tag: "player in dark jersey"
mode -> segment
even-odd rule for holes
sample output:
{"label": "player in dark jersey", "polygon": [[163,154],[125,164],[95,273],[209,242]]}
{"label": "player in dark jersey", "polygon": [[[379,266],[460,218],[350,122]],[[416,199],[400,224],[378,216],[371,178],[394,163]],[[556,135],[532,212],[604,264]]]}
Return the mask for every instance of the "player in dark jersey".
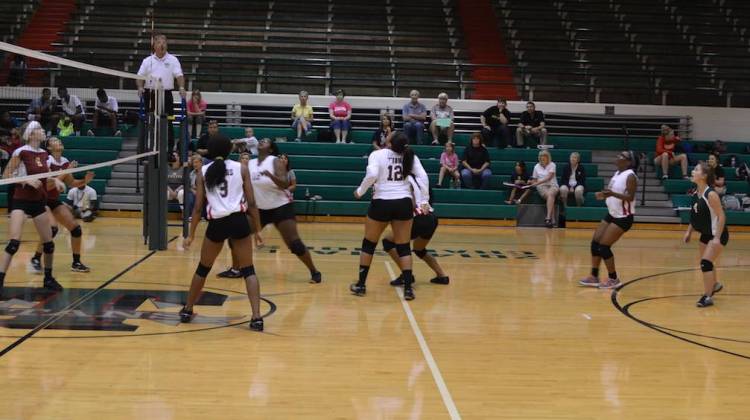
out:
{"label": "player in dark jersey", "polygon": [[[75,272],[89,272],[90,268],[81,262],[82,229],[75,219],[69,208],[60,201],[60,191],[57,184],[47,183],[47,210],[52,216],[52,237],[54,238],[58,232],[58,223],[62,225],[71,233],[71,247],[73,259],[71,270]],[[50,154],[47,161],[50,171],[55,171],[77,167],[77,161],[70,162],[63,155],[64,147],[62,141],[55,137],[49,139],[47,148]],[[83,179],[75,179],[71,173],[55,177],[69,188],[77,188],[87,184],[94,178],[94,172],[88,171]],[[41,259],[43,245],[39,242],[36,252],[31,260],[32,267],[38,274],[42,272]]]}
{"label": "player in dark jersey", "polygon": [[[62,287],[52,275],[54,244],[52,238],[51,219],[46,210],[46,201],[47,179],[41,178],[18,182],[14,190],[13,203],[10,209],[10,219],[8,225],[8,236],[9,240],[0,262],[0,292],[8,268],[14,255],[19,249],[23,225],[27,217],[31,217],[41,240],[43,244],[44,279],[43,284],[45,288],[56,291],[62,291]],[[4,178],[19,177],[30,175],[44,174],[49,171],[47,164],[48,153],[40,147],[45,137],[44,131],[38,122],[32,121],[27,126],[22,135],[27,144],[15,150],[4,172]]]}
{"label": "player in dark jersey", "polygon": [[[449,278],[444,271],[434,256],[430,255],[426,249],[434,234],[439,224],[438,218],[435,214],[432,208],[433,198],[432,188],[430,186],[429,211],[425,212],[421,207],[415,205],[414,216],[411,233],[412,247],[412,252],[421,259],[435,272],[436,276],[430,280],[431,283],[445,285],[449,284]],[[395,248],[395,243],[392,233],[388,232],[382,241],[384,251],[386,251],[397,264],[399,258]],[[393,286],[403,286],[404,283],[402,274],[400,276],[389,283]],[[416,197],[419,193],[419,188],[413,188]],[[413,182],[417,181],[413,177],[409,180]],[[415,203],[420,200],[415,198]]]}
{"label": "player in dark jersey", "polygon": [[691,210],[690,224],[684,238],[685,243],[689,242],[693,231],[700,232],[699,253],[701,258],[700,267],[703,274],[704,291],[696,306],[705,307],[713,305],[713,295],[717,293],[723,289],[723,285],[717,281],[717,275],[713,264],[719,257],[723,249],[728,243],[729,235],[726,225],[726,217],[720,199],[719,194],[710,187],[714,183],[715,177],[714,173],[705,162],[701,162],[693,169],[691,180],[697,187],[697,200]]}

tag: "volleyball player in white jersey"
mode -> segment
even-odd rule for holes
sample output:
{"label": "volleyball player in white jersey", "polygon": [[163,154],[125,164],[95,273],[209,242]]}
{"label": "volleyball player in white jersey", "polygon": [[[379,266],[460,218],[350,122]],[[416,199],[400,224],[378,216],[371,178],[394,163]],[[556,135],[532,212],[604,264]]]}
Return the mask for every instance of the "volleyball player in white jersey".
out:
{"label": "volleyball player in white jersey", "polygon": [[722,207],[719,195],[710,186],[714,184],[715,175],[706,162],[701,162],[693,169],[691,181],[696,184],[698,198],[691,210],[690,224],[684,238],[684,243],[690,241],[693,230],[697,231],[701,234],[699,243],[700,265],[703,274],[704,292],[695,306],[704,307],[713,305],[713,295],[723,289],[722,284],[717,281],[717,276],[714,267],[714,263],[729,240],[729,233],[726,227],[726,216]]}
{"label": "volleyball player in white jersey", "polygon": [[[212,266],[226,239],[231,239],[236,250],[242,276],[245,280],[247,292],[252,311],[252,316],[249,326],[251,330],[262,331],[264,326],[260,311],[260,288],[253,264],[253,248],[250,221],[254,223],[256,241],[261,244],[259,217],[248,169],[240,163],[226,159],[232,150],[232,143],[225,136],[210,139],[208,146],[208,156],[215,160],[203,167],[197,175],[196,184],[196,200],[191,222],[189,237],[185,239],[184,245],[187,249],[194,239],[197,226],[201,218],[201,212],[205,203],[208,224],[201,250],[201,258],[192,280],[186,304],[179,313],[182,322],[191,322],[193,315],[193,306],[198,299]],[[250,220],[245,214],[250,211]]]}
{"label": "volleyball player in white jersey", "polygon": [[[603,289],[611,289],[616,288],[621,284],[616,271],[614,256],[610,247],[626,232],[632,227],[635,211],[636,202],[635,197],[637,185],[637,177],[635,170],[638,165],[637,159],[632,151],[624,151],[619,153],[615,163],[618,169],[610,181],[608,187],[596,193],[596,199],[606,201],[608,213],[595,232],[591,244],[592,267],[590,276],[579,281],[582,286],[597,287]],[[608,271],[608,278],[604,281],[599,281],[599,266],[603,259]]]}
{"label": "volleyball player in white jersey", "polygon": [[429,181],[426,173],[419,160],[408,145],[408,137],[403,133],[398,133],[393,137],[390,147],[375,151],[370,154],[365,177],[354,195],[358,199],[365,195],[369,188],[373,186],[373,196],[365,222],[365,232],[360,255],[359,281],[351,285],[350,289],[353,294],[360,296],[366,295],[366,282],[376,245],[386,227],[390,224],[392,231],[404,283],[404,299],[414,300],[412,265],[410,243],[414,205],[412,199],[412,188],[408,178],[412,173],[418,182],[421,202],[415,204],[426,212],[429,211]]}

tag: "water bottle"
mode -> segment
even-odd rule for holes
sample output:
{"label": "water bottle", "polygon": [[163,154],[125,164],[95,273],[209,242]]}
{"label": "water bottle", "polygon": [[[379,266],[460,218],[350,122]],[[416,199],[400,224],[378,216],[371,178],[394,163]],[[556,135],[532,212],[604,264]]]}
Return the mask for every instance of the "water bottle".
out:
{"label": "water bottle", "polygon": [[308,200],[310,199],[310,193],[309,188],[306,188],[305,193],[305,199]]}

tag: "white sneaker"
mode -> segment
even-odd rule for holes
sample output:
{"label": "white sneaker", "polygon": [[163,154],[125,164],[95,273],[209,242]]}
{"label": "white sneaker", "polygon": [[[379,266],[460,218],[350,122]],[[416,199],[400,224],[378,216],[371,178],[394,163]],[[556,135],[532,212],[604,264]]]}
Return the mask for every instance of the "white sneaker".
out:
{"label": "white sneaker", "polygon": [[93,131],[90,129],[89,129],[86,134],[88,135],[86,136],[93,136],[95,135]]}
{"label": "white sneaker", "polygon": [[120,137],[122,135],[121,130],[117,130],[114,134],[115,137]]}

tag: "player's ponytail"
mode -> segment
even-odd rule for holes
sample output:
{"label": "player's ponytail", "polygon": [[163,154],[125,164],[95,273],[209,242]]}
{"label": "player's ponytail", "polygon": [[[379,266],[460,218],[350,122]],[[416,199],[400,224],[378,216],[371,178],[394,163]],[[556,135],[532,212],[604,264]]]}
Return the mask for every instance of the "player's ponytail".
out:
{"label": "player's ponytail", "polygon": [[408,143],[409,141],[407,136],[403,133],[400,132],[395,135],[391,141],[391,150],[402,155],[402,172],[404,177],[411,175],[415,156],[414,151],[409,147]]}
{"label": "player's ponytail", "polygon": [[205,176],[205,183],[208,190],[212,190],[224,181],[226,176],[226,165],[225,160],[229,155],[232,149],[232,144],[230,140],[223,136],[209,138],[208,147],[208,158],[213,159],[213,163],[207,168]]}

